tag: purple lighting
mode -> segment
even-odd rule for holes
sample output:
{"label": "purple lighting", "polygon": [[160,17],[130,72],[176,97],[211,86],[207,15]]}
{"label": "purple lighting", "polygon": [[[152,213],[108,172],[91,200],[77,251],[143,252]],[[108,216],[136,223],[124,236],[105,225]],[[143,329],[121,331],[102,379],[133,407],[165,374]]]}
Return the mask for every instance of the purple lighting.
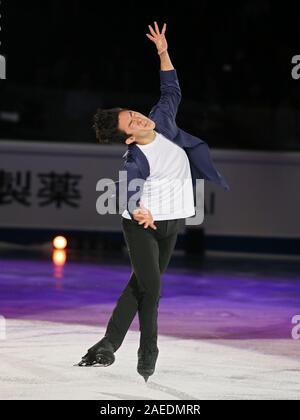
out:
{"label": "purple lighting", "polygon": [[[271,270],[252,271],[248,269],[237,273],[235,269],[230,270],[224,267],[222,275],[222,263],[216,262],[200,268],[186,268],[170,266],[166,273],[162,275],[162,295],[159,308],[159,333],[184,338],[236,339],[273,338],[291,338],[291,318],[300,312],[300,284],[298,270],[284,274],[284,270],[272,274]],[[34,320],[43,320],[77,324],[106,326],[113,308],[130,275],[130,266],[126,263],[107,264],[84,262],[69,262],[65,264],[62,277],[57,279],[53,263],[49,261],[33,260],[15,260],[2,258],[0,262],[1,269],[0,278],[0,294],[1,314],[7,318]],[[139,331],[138,317],[136,316],[130,328]]]}

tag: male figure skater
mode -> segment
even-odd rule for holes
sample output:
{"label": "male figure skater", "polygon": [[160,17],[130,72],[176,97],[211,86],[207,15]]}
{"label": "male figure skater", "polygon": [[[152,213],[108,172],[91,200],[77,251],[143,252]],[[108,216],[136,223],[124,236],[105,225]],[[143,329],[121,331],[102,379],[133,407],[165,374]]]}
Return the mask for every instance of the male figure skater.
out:
{"label": "male figure skater", "polygon": [[[208,146],[205,142],[185,132],[177,127],[175,120],[181,97],[181,92],[176,71],[173,66],[168,53],[168,46],[165,35],[166,23],[160,31],[156,22],[153,27],[149,25],[150,34],[145,34],[156,45],[161,64],[160,75],[161,96],[159,101],[152,109],[148,117],[129,109],[115,108],[108,110],[98,109],[94,119],[94,126],[98,140],[102,142],[124,142],[129,146],[125,156],[124,168],[127,172],[127,208],[122,214],[122,227],[131,260],[132,272],[128,283],[120,296],[107,325],[105,336],[91,348],[79,363],[80,367],[97,364],[108,366],[116,360],[114,354],[121,345],[137,311],[139,316],[140,330],[137,371],[147,380],[154,372],[159,350],[157,344],[157,319],[160,296],[160,275],[166,270],[176,243],[180,219],[195,215],[193,188],[197,178],[210,180],[222,185],[224,189],[229,189],[225,180],[215,168],[210,157]],[[143,187],[132,207],[131,198],[137,192],[128,190],[129,182],[135,179],[143,179]]]}

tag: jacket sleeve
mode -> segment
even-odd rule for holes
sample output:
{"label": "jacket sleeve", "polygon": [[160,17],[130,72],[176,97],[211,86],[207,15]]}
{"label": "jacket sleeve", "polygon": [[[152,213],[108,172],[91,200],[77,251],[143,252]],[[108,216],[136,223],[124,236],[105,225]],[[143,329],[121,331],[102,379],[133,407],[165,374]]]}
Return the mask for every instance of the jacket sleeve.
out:
{"label": "jacket sleeve", "polygon": [[[137,222],[133,217],[132,211],[135,209],[130,209],[129,204],[129,202],[132,196],[137,193],[139,198],[136,200],[135,198],[137,204],[136,208],[139,206],[142,193],[143,189],[143,185],[145,181],[135,161],[129,156],[126,160],[124,164],[123,170],[127,171],[127,199],[126,206],[127,210],[130,215],[131,218],[134,223],[138,224],[138,220]],[[142,180],[142,187],[138,190],[129,191],[129,186],[130,182],[134,179],[137,179]]]}
{"label": "jacket sleeve", "polygon": [[149,117],[151,114],[158,107],[162,112],[166,113],[170,117],[175,120],[181,99],[181,91],[178,79],[176,70],[174,69],[172,70],[164,71],[160,70],[160,87],[161,95],[158,103],[154,106],[150,112]]}

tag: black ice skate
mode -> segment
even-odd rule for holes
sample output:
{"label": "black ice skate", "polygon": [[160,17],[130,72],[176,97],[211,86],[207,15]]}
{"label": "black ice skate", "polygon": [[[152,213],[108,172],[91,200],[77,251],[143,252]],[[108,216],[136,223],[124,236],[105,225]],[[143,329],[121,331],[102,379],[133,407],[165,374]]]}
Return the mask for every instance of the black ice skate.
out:
{"label": "black ice skate", "polygon": [[81,361],[74,366],[103,366],[105,367],[111,365],[115,360],[114,352],[114,348],[112,344],[108,341],[109,340],[105,337],[89,349],[85,356],[83,356]]}
{"label": "black ice skate", "polygon": [[146,383],[148,379],[155,371],[155,366],[159,351],[158,348],[154,349],[148,348],[139,348],[138,351],[138,360],[137,371],[144,379]]}

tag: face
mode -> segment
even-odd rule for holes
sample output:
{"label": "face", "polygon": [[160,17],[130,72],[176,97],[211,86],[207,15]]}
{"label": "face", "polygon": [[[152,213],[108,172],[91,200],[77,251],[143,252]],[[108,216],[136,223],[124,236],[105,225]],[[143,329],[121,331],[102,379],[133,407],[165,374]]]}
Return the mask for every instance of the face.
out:
{"label": "face", "polygon": [[130,142],[134,141],[136,137],[140,138],[145,137],[150,134],[149,133],[153,131],[155,127],[155,122],[150,119],[142,114],[138,112],[130,110],[124,110],[119,113],[119,129],[125,132],[128,136]]}

